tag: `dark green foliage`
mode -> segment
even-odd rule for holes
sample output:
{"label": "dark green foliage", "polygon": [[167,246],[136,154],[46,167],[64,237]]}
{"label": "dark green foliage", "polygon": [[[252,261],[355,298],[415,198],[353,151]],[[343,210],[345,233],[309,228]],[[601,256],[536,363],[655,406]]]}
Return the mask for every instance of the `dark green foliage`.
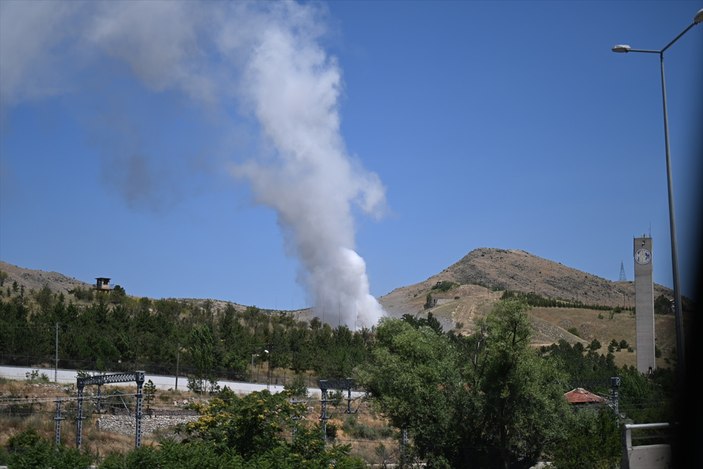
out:
{"label": "dark green foliage", "polygon": [[673,300],[669,298],[664,295],[659,295],[654,301],[654,310],[655,314],[673,314]]}
{"label": "dark green foliage", "polygon": [[115,285],[113,289],[110,292],[110,302],[114,304],[120,304],[127,300],[127,297],[125,289],[119,285]]}
{"label": "dark green foliage", "polygon": [[[536,293],[532,292],[527,293],[521,292],[517,292],[506,290],[501,297],[501,299],[517,299],[521,300],[530,306],[543,307],[579,308],[608,311],[613,309],[612,307],[603,305],[585,304],[580,301],[567,300],[552,298],[546,298]],[[614,307],[618,310],[617,312],[621,311],[622,307]]]}
{"label": "dark green foliage", "polygon": [[431,293],[428,293],[426,296],[426,301],[424,305],[423,304],[424,309],[428,309],[433,307],[436,303],[436,300],[434,300]]}
{"label": "dark green foliage", "polygon": [[187,349],[194,366],[194,373],[189,377],[188,388],[195,392],[202,392],[212,389],[217,380],[214,371],[215,364],[218,358],[216,354],[215,341],[211,328],[207,323],[203,325],[195,325],[191,331],[187,340]]}
{"label": "dark green foliage", "polygon": [[556,469],[581,469],[587,467],[595,469],[609,469],[620,466],[621,452],[620,430],[613,412],[607,406],[593,409],[582,409],[574,412],[568,416],[562,441],[553,447],[551,462]]}
{"label": "dark green foliage", "polygon": [[466,338],[437,331],[411,317],[401,320],[383,320],[377,331],[377,345],[374,349],[371,362],[358,368],[357,378],[374,397],[374,401],[395,427],[408,430],[417,454],[435,467],[504,467],[536,461],[545,446],[551,444],[559,435],[563,414],[568,411],[563,395],[564,377],[550,361],[542,359],[529,347],[529,323],[524,313],[525,304],[513,300],[500,303],[474,336]]}
{"label": "dark green foliage", "polygon": [[[202,416],[200,420],[190,423],[186,426],[188,437],[186,444],[205,444],[214,449],[214,454],[226,457],[234,457],[248,464],[237,467],[325,467],[335,460],[344,467],[363,467],[360,462],[348,456],[350,448],[346,446],[336,446],[328,449],[320,437],[320,426],[305,426],[300,424],[300,418],[305,410],[304,404],[292,404],[288,392],[273,394],[267,391],[254,392],[241,398],[226,388],[206,406],[200,408]],[[286,431],[291,430],[293,426],[297,426],[294,440],[290,443],[285,437]]]}
{"label": "dark green foliage", "polygon": [[431,290],[435,290],[443,292],[446,292],[459,285],[455,282],[447,281],[438,281],[431,289]]}
{"label": "dark green foliage", "polygon": [[624,367],[618,371],[622,381],[619,389],[620,399],[620,411],[633,421],[637,423],[670,422],[674,421],[673,401],[675,377],[673,371],[668,369],[657,369],[649,377],[637,371],[635,367]]}
{"label": "dark green foliage", "polygon": [[[230,305],[216,312],[211,302],[194,303],[189,301],[137,299],[126,296],[122,290],[116,287],[109,293],[96,295],[96,301],[90,304],[66,303],[64,295],[56,295],[45,289],[31,295],[33,301],[25,301],[17,295],[0,298],[0,355],[5,365],[26,365],[33,363],[52,363],[55,350],[55,324],[59,323],[59,367],[121,371],[139,369],[158,374],[175,374],[178,357],[180,375],[189,376],[197,390],[218,377],[243,380],[251,376],[252,355],[256,355],[256,365],[266,364],[273,373],[277,369],[290,369],[299,374],[311,371],[325,378],[348,377],[355,365],[366,360],[372,337],[370,330],[351,331],[345,325],[334,329],[315,318],[309,323],[295,320],[290,313],[268,312],[252,307],[242,311]],[[89,289],[77,289],[72,291],[75,297],[90,298],[94,293]],[[267,376],[253,375],[260,380]]]}
{"label": "dark green foliage", "polygon": [[143,386],[143,394],[147,412],[150,412],[150,407],[153,402],[155,398],[156,392],[156,387],[150,378]]}
{"label": "dark green foliage", "polygon": [[430,311],[427,315],[427,318],[417,317],[409,314],[405,314],[402,316],[402,320],[408,323],[417,329],[421,328],[426,326],[433,330],[438,334],[442,334],[443,329],[440,323],[434,316]]}
{"label": "dark green foliage", "polygon": [[50,442],[41,438],[34,429],[30,429],[12,436],[7,443],[7,465],[13,469],[31,469],[49,467],[72,469],[84,469],[92,463],[93,458],[89,455],[73,448],[61,446],[57,449],[52,446]]}
{"label": "dark green foliage", "polygon": [[[285,394],[255,393],[242,399],[226,391],[218,393],[184,443],[164,442],[160,447],[145,448],[122,455],[109,455],[101,468],[155,467],[279,468],[310,467],[361,467],[345,446],[324,447],[320,427],[292,419],[299,411],[285,396],[304,393],[304,377],[311,372],[322,378],[347,378],[354,373],[393,425],[394,430],[380,430],[364,426],[351,416],[344,424],[345,433],[359,439],[396,434],[404,427],[411,435],[412,454],[425,459],[430,467],[504,467],[530,464],[542,455],[553,456],[559,467],[579,467],[578,455],[602,447],[591,468],[610,457],[610,421],[599,414],[571,415],[562,394],[577,386],[607,396],[612,376],[621,376],[620,413],[638,423],[670,420],[674,378],[671,370],[657,370],[648,378],[632,368],[617,369],[612,353],[628,343],[612,340],[605,355],[596,353],[602,346],[594,340],[587,347],[563,341],[536,351],[529,347],[530,328],[524,312],[527,303],[508,295],[470,337],[444,332],[437,318],[406,315],[400,320],[384,320],[375,330],[352,331],[344,326],[333,328],[316,318],[309,322],[298,321],[290,314],[248,308],[240,311],[231,305],[217,311],[212,303],[124,297],[116,304],[103,294],[93,304],[75,304],[42,289],[23,298],[17,294],[0,298],[0,354],[11,364],[27,356],[35,363],[51,361],[54,351],[54,324],[59,323],[61,366],[83,369],[145,369],[151,372],[174,373],[176,356],[180,354],[180,373],[208,381],[212,377],[243,378],[249,374],[253,353],[259,366],[294,369],[298,377]],[[58,451],[31,433],[19,436],[0,455],[0,461],[13,461],[17,467],[87,467],[88,456],[65,448]],[[589,432],[586,439],[567,436],[579,432]],[[290,435],[294,424],[298,425],[293,440]]]}
{"label": "dark green foliage", "polygon": [[585,349],[579,342],[572,346],[564,340],[560,340],[558,344],[540,348],[540,354],[556,363],[561,370],[569,376],[568,388],[564,391],[577,387],[584,387],[593,392],[602,393],[608,393],[610,389],[610,378],[618,375],[619,371],[614,362],[614,356],[610,351],[607,355],[598,354],[592,345]]}

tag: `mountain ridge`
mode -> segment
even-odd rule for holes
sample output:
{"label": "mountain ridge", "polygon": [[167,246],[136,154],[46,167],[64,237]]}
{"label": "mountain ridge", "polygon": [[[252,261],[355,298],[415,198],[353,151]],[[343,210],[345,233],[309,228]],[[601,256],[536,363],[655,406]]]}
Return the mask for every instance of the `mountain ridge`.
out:
{"label": "mountain ridge", "polygon": [[[533,294],[540,298],[561,300],[564,304],[559,307],[533,307],[527,312],[534,330],[532,342],[536,347],[564,340],[572,344],[579,342],[586,345],[595,339],[604,345],[614,340],[635,344],[634,289],[634,282],[614,282],[517,249],[479,248],[473,250],[452,265],[420,282],[397,288],[378,299],[389,317],[400,317],[406,314],[419,317],[432,313],[445,329],[464,334],[473,332],[477,324],[507,292]],[[91,289],[95,285],[58,273],[24,268],[0,261],[0,277],[3,289],[24,288],[30,296],[47,286],[53,292],[71,296],[74,289]],[[671,314],[655,315],[658,346],[662,356],[657,366],[665,366],[675,347],[674,318]],[[230,304],[240,311],[248,307],[237,303],[213,299],[169,298],[202,306],[206,304],[215,313],[222,311]],[[309,309],[285,312],[300,320],[309,320],[316,316],[325,320],[325,314]],[[618,364],[634,364],[635,354],[623,351],[615,353]],[[654,296],[664,295],[672,298],[671,289],[655,284]],[[326,320],[334,328],[336,315],[328,314]],[[266,314],[274,310],[260,309]]]}

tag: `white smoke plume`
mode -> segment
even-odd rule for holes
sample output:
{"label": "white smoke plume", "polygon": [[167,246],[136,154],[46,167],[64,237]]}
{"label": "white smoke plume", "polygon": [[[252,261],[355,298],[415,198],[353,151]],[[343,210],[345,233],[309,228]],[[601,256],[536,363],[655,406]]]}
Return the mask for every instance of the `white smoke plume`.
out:
{"label": "white smoke plume", "polygon": [[[82,69],[107,59],[125,63],[143,85],[154,92],[177,91],[215,115],[225,115],[236,107],[242,119],[253,118],[259,134],[258,151],[247,161],[230,164],[234,175],[249,182],[258,202],[275,209],[289,252],[300,260],[301,270],[299,278],[310,294],[318,315],[328,322],[356,328],[375,324],[384,311],[370,293],[364,260],[355,252],[353,205],[372,216],[381,215],[385,205],[385,189],[376,174],[366,171],[348,154],[340,131],[339,101],[342,90],[341,68],[322,46],[326,11],[318,4],[300,4],[293,2],[201,2],[155,1],[66,2],[42,1],[22,2],[7,0],[0,3],[0,98],[4,115],[9,107],[24,100],[77,91]],[[124,194],[148,196],[148,191],[125,188]],[[145,155],[137,148],[123,157],[134,162],[134,154]],[[124,184],[142,180],[136,175],[125,179]],[[228,124],[235,125],[236,118],[226,117]],[[142,163],[135,168],[150,166]]]}

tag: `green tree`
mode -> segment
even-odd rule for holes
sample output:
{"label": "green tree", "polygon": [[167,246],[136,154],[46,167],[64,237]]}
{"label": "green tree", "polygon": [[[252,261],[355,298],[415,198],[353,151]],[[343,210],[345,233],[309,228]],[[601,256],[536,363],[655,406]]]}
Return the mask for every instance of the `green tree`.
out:
{"label": "green tree", "polygon": [[588,348],[592,351],[594,352],[600,349],[602,345],[601,344],[595,337],[591,342]]}
{"label": "green tree", "polygon": [[215,354],[215,340],[211,328],[208,324],[203,324],[194,327],[191,331],[188,341],[188,350],[195,368],[193,377],[189,377],[189,388],[194,391],[198,392],[202,392],[206,390],[206,381],[210,381],[211,387],[216,381],[213,370],[217,361]]}
{"label": "green tree", "polygon": [[497,453],[502,467],[509,468],[512,463],[535,462],[544,448],[556,440],[561,433],[563,416],[567,410],[563,395],[566,378],[551,361],[541,359],[530,346],[531,326],[525,313],[527,306],[517,299],[499,302],[487,318],[481,339],[485,342],[485,354],[478,362],[476,387],[479,391],[481,429],[488,437],[489,448]]}
{"label": "green tree", "polygon": [[[201,418],[186,425],[186,431],[189,436],[189,444],[198,444],[203,443],[213,448],[217,454],[236,458],[247,463],[235,467],[268,468],[327,468],[333,466],[343,468],[363,468],[362,462],[349,456],[350,447],[344,445],[327,448],[320,437],[320,427],[302,425],[300,418],[305,410],[304,405],[292,403],[288,392],[273,394],[266,390],[251,393],[243,397],[239,397],[226,388],[207,404],[199,407]],[[289,443],[284,434],[296,425],[295,437]]]}
{"label": "green tree", "polygon": [[144,395],[144,399],[147,406],[145,411],[150,412],[150,406],[153,402],[155,398],[156,390],[156,386],[150,378],[143,386]]}
{"label": "green tree", "polygon": [[428,326],[416,326],[407,321],[388,319],[381,322],[376,331],[377,346],[371,351],[371,362],[356,369],[357,380],[374,396],[374,403],[396,428],[407,429],[421,458],[436,459],[441,456],[456,460],[461,447],[461,436],[457,432],[457,397],[463,390],[459,353],[447,336],[438,333]]}
{"label": "green tree", "polygon": [[659,295],[654,301],[654,312],[657,314],[673,314],[673,301],[664,295]]}
{"label": "green tree", "polygon": [[370,362],[357,368],[357,378],[374,397],[379,410],[398,428],[407,429],[418,455],[437,467],[445,463],[453,467],[506,467],[534,462],[546,447],[556,441],[561,433],[563,417],[568,410],[563,395],[566,380],[552,359],[540,358],[529,346],[530,326],[525,314],[526,304],[510,298],[500,302],[484,322],[480,323],[479,332],[468,338],[443,333],[425,325],[415,325],[411,321],[383,320],[377,330],[377,346],[372,350]]}
{"label": "green tree", "polygon": [[616,418],[611,409],[607,407],[602,407],[598,409],[582,409],[574,412],[567,416],[567,424],[561,441],[553,448],[551,460],[556,469],[580,469],[586,467],[597,469],[611,469],[620,465],[621,451],[620,431],[618,427]]}

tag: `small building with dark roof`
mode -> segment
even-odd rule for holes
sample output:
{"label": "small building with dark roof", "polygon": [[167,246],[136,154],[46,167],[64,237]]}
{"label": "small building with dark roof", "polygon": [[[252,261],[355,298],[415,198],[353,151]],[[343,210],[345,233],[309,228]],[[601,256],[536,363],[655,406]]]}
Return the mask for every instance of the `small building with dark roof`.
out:
{"label": "small building with dark roof", "polygon": [[101,277],[97,277],[96,280],[95,289],[98,291],[110,291],[111,287],[109,286],[110,278]]}

